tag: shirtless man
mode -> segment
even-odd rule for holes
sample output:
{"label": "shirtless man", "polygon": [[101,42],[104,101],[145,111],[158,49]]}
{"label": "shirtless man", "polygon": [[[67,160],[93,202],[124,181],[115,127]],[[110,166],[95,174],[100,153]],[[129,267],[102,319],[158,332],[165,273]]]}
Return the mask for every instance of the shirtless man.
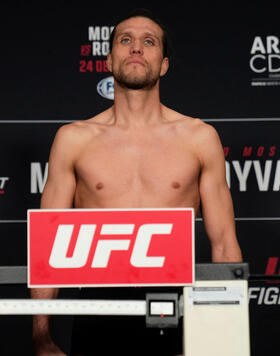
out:
{"label": "shirtless man", "polygon": [[[157,20],[145,14],[135,14],[118,23],[114,31],[111,51],[107,59],[107,67],[113,73],[115,80],[115,101],[113,106],[95,117],[85,121],[65,125],[58,130],[50,154],[48,179],[42,196],[41,207],[45,209],[88,208],[140,208],[193,207],[197,214],[200,204],[206,230],[211,244],[213,262],[239,262],[243,259],[236,237],[232,201],[225,177],[225,165],[223,149],[215,129],[199,120],[178,113],[166,107],[160,102],[159,91],[159,78],[167,72],[170,61],[166,55],[166,43],[164,30]],[[33,334],[38,356],[66,356],[52,341],[49,332],[49,316],[35,316]],[[56,298],[58,289],[32,289],[32,298]]]}

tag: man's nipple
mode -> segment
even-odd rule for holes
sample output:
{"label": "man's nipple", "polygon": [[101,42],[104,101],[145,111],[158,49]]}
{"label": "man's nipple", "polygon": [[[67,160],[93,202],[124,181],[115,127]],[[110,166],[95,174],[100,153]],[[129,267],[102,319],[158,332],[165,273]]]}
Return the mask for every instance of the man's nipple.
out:
{"label": "man's nipple", "polygon": [[96,184],[96,189],[99,190],[100,190],[104,187],[103,183],[100,182]]}
{"label": "man's nipple", "polygon": [[177,182],[173,182],[172,185],[173,188],[175,189],[179,189],[181,185],[179,185],[181,184]]}

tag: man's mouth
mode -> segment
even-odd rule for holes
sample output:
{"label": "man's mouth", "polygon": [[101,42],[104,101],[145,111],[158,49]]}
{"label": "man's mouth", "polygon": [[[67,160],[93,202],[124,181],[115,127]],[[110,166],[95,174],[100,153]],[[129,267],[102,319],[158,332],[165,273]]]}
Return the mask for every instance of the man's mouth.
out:
{"label": "man's mouth", "polygon": [[130,60],[127,62],[128,66],[130,64],[138,64],[144,66],[145,66],[144,62],[143,62],[139,60],[138,60],[134,59],[136,60]]}

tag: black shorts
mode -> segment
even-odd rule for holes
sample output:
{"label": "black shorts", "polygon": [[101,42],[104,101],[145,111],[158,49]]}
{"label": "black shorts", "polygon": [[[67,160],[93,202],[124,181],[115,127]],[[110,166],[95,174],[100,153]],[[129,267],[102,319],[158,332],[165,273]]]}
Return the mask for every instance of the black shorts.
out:
{"label": "black shorts", "polygon": [[[145,320],[145,316],[77,316],[74,320],[74,325],[72,339],[71,356],[84,355],[82,356],[117,355],[137,355],[146,356],[150,355],[173,356],[182,353],[182,321],[181,319],[178,328],[159,329],[155,328],[146,328]],[[148,288],[93,288],[81,290],[81,299],[126,299],[130,300],[135,299],[144,300]],[[152,292],[156,292],[154,288]]]}

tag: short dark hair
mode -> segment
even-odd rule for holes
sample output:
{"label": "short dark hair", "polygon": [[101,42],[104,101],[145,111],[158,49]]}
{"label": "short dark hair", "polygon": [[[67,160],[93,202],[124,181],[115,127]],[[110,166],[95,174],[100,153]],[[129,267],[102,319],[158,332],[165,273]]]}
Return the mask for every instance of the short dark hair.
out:
{"label": "short dark hair", "polygon": [[170,58],[172,50],[171,49],[171,43],[167,28],[166,27],[157,17],[155,17],[151,11],[147,9],[141,8],[137,8],[128,14],[122,17],[115,23],[114,28],[110,36],[109,44],[110,46],[110,51],[111,53],[113,47],[113,43],[116,31],[116,27],[122,22],[131,18],[138,17],[142,17],[147,18],[151,20],[155,23],[162,29],[163,33],[162,39],[163,47],[163,57],[167,57]]}

